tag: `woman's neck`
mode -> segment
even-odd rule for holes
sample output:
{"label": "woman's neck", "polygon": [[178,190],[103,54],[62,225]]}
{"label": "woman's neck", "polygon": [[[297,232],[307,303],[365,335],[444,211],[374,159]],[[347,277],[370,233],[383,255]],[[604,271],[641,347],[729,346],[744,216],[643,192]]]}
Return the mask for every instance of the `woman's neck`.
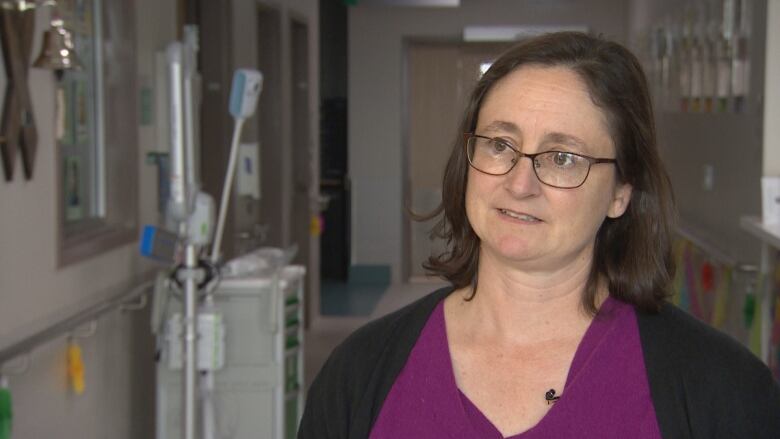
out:
{"label": "woman's neck", "polygon": [[[494,343],[520,344],[539,343],[564,338],[581,337],[593,318],[583,309],[582,300],[591,270],[592,253],[576,259],[554,271],[524,271],[492,259],[485,251],[481,256],[478,272],[477,292],[469,303],[458,299],[454,304],[462,318],[469,322],[469,330],[476,339],[489,339]],[[598,288],[597,307],[606,299],[607,293]],[[469,295],[470,289],[460,293]]]}

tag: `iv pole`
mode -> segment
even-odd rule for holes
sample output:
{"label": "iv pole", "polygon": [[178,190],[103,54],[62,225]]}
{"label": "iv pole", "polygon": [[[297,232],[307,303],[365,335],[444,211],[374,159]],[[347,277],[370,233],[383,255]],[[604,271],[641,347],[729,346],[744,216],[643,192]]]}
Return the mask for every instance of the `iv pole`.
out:
{"label": "iv pole", "polygon": [[202,239],[197,238],[197,230],[189,230],[190,221],[195,209],[195,200],[198,194],[198,185],[195,179],[195,154],[194,111],[192,93],[192,79],[197,71],[195,54],[198,49],[197,30],[194,26],[186,26],[184,30],[184,43],[178,42],[171,43],[168,47],[167,52],[170,98],[171,169],[170,176],[170,197],[167,208],[167,214],[179,224],[179,235],[184,241],[184,265],[178,274],[184,290],[184,337],[183,392],[182,396],[184,413],[182,418],[184,439],[196,439],[196,417],[197,385],[198,372],[197,367],[197,350],[198,332],[197,327],[198,283],[200,275],[198,256]]}
{"label": "iv pole", "polygon": [[196,326],[197,284],[196,285],[198,247],[189,239],[186,220],[191,215],[193,208],[190,191],[195,188],[189,187],[192,179],[187,175],[195,172],[186,165],[192,162],[187,158],[193,154],[192,134],[187,128],[192,128],[192,109],[190,105],[186,105],[184,76],[192,72],[191,67],[183,65],[189,57],[184,52],[192,49],[179,42],[169,44],[167,52],[169,71],[170,98],[171,102],[170,112],[171,158],[169,215],[179,222],[179,235],[185,237],[185,258],[184,269],[179,273],[183,281],[184,295],[184,352],[183,377],[184,381],[183,392],[183,439],[195,439],[197,354],[197,330]]}
{"label": "iv pole", "polygon": [[[178,42],[171,43],[167,50],[167,61],[169,66],[171,159],[170,184],[170,197],[167,209],[168,216],[179,224],[179,237],[184,240],[185,256],[184,267],[178,270],[178,278],[182,282],[184,291],[184,314],[183,417],[183,439],[196,439],[196,409],[198,386],[198,357],[197,353],[198,331],[198,284],[202,279],[199,256],[201,247],[208,244],[207,239],[198,228],[199,222],[193,220],[199,213],[201,195],[195,176],[195,148],[193,92],[192,78],[196,75],[197,27],[186,25],[184,43]],[[235,121],[230,157],[223,188],[216,233],[210,259],[213,266],[218,263],[227,208],[233,182],[242,128],[245,120],[254,114],[258,98],[262,89],[263,76],[259,71],[239,68],[234,75],[229,104],[229,111]],[[212,439],[214,435],[213,402],[210,395],[205,401],[203,434],[205,439]],[[204,389],[213,391],[214,379],[213,370],[204,370]],[[207,304],[212,296],[207,295]]]}

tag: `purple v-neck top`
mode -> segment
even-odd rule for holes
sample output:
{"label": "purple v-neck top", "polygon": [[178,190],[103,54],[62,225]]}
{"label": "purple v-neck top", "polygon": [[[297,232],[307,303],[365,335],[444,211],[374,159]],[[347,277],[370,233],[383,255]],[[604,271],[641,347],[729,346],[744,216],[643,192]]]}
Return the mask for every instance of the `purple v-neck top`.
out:
{"label": "purple v-neck top", "polygon": [[[514,439],[561,438],[612,438],[655,439],[661,438],[650,394],[634,308],[611,297],[606,300],[588,328],[575,353],[561,397],[533,428],[510,437]],[[455,381],[447,338],[442,301],[432,313],[386,399],[370,435],[370,439],[424,438],[428,439],[445,438],[503,438],[500,432],[458,388]],[[540,404],[545,404],[544,397],[540,394]]]}

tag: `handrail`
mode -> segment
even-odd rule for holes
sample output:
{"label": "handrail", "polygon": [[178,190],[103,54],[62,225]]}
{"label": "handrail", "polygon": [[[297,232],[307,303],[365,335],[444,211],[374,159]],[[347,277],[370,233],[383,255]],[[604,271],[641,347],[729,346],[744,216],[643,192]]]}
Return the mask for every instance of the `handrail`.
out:
{"label": "handrail", "polygon": [[753,273],[758,271],[758,267],[752,264],[742,263],[726,253],[716,246],[710,243],[705,239],[696,233],[681,225],[676,226],[676,233],[681,237],[690,242],[710,256],[716,261],[722,264],[730,267],[739,272]]}
{"label": "handrail", "polygon": [[31,351],[37,347],[73,331],[84,324],[95,320],[102,315],[119,308],[136,299],[145,295],[154,284],[154,280],[147,280],[128,290],[122,292],[83,309],[49,326],[5,347],[0,350],[0,366],[7,362]]}

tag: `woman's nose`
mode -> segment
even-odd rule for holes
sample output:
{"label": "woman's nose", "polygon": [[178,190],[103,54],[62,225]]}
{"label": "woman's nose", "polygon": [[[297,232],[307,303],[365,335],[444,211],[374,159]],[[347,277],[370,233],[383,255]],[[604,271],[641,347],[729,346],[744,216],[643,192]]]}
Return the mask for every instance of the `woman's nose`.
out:
{"label": "woman's nose", "polygon": [[532,159],[528,157],[520,157],[515,165],[505,177],[505,186],[512,195],[518,197],[525,197],[538,195],[540,193],[541,183],[538,179],[533,168],[534,164]]}

